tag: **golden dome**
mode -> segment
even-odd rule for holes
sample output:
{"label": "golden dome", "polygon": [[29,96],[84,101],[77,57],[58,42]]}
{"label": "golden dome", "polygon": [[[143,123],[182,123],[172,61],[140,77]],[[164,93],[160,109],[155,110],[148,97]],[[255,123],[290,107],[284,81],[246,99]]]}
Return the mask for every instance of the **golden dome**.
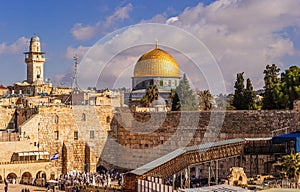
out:
{"label": "golden dome", "polygon": [[176,61],[170,54],[163,50],[156,47],[156,48],[149,51],[140,57],[135,66],[134,71],[134,77],[180,77],[180,70],[178,65]]}

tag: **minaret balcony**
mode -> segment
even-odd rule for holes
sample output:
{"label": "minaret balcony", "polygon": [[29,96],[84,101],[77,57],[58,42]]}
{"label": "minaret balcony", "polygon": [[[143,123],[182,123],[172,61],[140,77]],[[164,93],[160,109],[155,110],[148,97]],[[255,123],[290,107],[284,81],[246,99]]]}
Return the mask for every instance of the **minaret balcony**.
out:
{"label": "minaret balcony", "polygon": [[27,63],[28,62],[45,62],[46,59],[44,58],[25,58],[25,62]]}

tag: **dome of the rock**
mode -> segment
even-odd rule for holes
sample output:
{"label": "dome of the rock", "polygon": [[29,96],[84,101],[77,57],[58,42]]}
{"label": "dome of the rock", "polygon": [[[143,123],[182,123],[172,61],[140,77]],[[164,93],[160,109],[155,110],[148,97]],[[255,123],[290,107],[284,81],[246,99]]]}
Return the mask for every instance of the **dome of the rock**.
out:
{"label": "dome of the rock", "polygon": [[158,48],[156,48],[147,52],[140,57],[135,66],[134,71],[134,77],[174,77],[179,78],[180,76],[180,70],[178,65],[176,61],[170,54],[163,50]]}

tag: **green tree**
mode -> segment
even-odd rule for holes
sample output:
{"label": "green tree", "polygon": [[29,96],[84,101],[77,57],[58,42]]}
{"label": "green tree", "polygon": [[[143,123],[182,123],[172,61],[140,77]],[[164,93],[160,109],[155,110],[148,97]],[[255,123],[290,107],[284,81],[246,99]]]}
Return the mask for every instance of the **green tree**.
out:
{"label": "green tree", "polygon": [[141,100],[141,104],[145,107],[149,107],[153,101],[157,100],[158,98],[158,93],[159,93],[157,88],[156,85],[150,85],[146,90],[146,92],[144,96],[143,96]]}
{"label": "green tree", "polygon": [[213,98],[210,92],[208,91],[210,90],[205,90],[203,91],[198,91],[197,93],[199,102],[199,106],[200,110],[210,110],[212,107],[212,100]]}
{"label": "green tree", "polygon": [[233,102],[233,106],[238,110],[243,110],[247,109],[247,105],[245,104],[244,85],[244,80],[243,76],[244,72],[240,73],[237,73],[237,77],[234,88],[235,88]]}
{"label": "green tree", "polygon": [[[267,64],[266,68],[263,73],[265,74],[264,79],[265,84],[264,87],[264,93],[262,103],[262,109],[277,109],[275,100],[279,100],[277,99],[279,98],[275,99],[276,95],[274,95],[274,91],[276,84],[277,84],[280,82],[279,73],[280,69],[274,64],[270,65],[272,66],[268,65]],[[279,88],[278,85],[277,85],[277,89]]]}
{"label": "green tree", "polygon": [[191,111],[199,110],[198,109],[198,103],[193,90],[190,87],[188,79],[187,80],[185,73],[182,79],[181,79],[177,88],[176,87],[176,92],[173,99],[172,104],[172,110]]}
{"label": "green tree", "polygon": [[273,109],[288,109],[289,103],[289,99],[287,94],[285,94],[284,89],[285,83],[280,81],[274,85],[273,90],[273,102],[275,103],[271,104],[274,106]]}
{"label": "green tree", "polygon": [[256,95],[254,91],[253,92],[253,87],[250,79],[248,78],[246,82],[246,87],[245,89],[244,82],[244,78],[243,76],[244,72],[237,74],[237,79],[235,83],[235,91],[233,99],[233,106],[238,110],[246,110],[255,109],[255,99]]}
{"label": "green tree", "polygon": [[255,105],[255,99],[256,95],[253,89],[253,87],[250,79],[248,78],[246,82],[246,89],[244,91],[245,100],[245,104],[247,104],[246,110],[247,109],[252,110],[256,108]]}
{"label": "green tree", "polygon": [[280,104],[282,105],[284,104],[286,105],[285,108],[292,109],[293,107],[293,102],[300,99],[300,68],[296,66],[291,66],[289,69],[285,70],[285,72],[281,74],[281,91],[282,91],[284,96],[282,97],[281,102],[285,102]]}
{"label": "green tree", "polygon": [[283,156],[282,160],[281,165],[286,174],[289,178],[294,177],[298,184],[300,181],[300,153],[292,153],[289,155]]}
{"label": "green tree", "polygon": [[181,109],[180,100],[178,94],[177,95],[176,90],[171,90],[170,95],[170,99],[172,104],[171,109],[173,111],[180,111]]}

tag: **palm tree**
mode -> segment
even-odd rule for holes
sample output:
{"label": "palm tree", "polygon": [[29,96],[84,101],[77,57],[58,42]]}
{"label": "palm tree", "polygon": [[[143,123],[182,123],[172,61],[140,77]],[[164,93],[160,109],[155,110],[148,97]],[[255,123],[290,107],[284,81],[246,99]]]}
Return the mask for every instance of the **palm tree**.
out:
{"label": "palm tree", "polygon": [[206,90],[202,91],[198,91],[197,93],[199,101],[199,104],[200,110],[210,110],[212,106],[212,100],[213,98],[209,91],[210,90]]}
{"label": "palm tree", "polygon": [[141,100],[141,104],[146,107],[149,107],[152,102],[156,100],[158,100],[158,93],[159,93],[157,88],[156,85],[151,85],[146,89],[146,93]]}
{"label": "palm tree", "polygon": [[288,177],[292,177],[295,178],[295,182],[296,180],[298,184],[300,181],[300,153],[292,153],[289,155],[283,156],[282,163],[281,165],[283,169],[286,173]]}

